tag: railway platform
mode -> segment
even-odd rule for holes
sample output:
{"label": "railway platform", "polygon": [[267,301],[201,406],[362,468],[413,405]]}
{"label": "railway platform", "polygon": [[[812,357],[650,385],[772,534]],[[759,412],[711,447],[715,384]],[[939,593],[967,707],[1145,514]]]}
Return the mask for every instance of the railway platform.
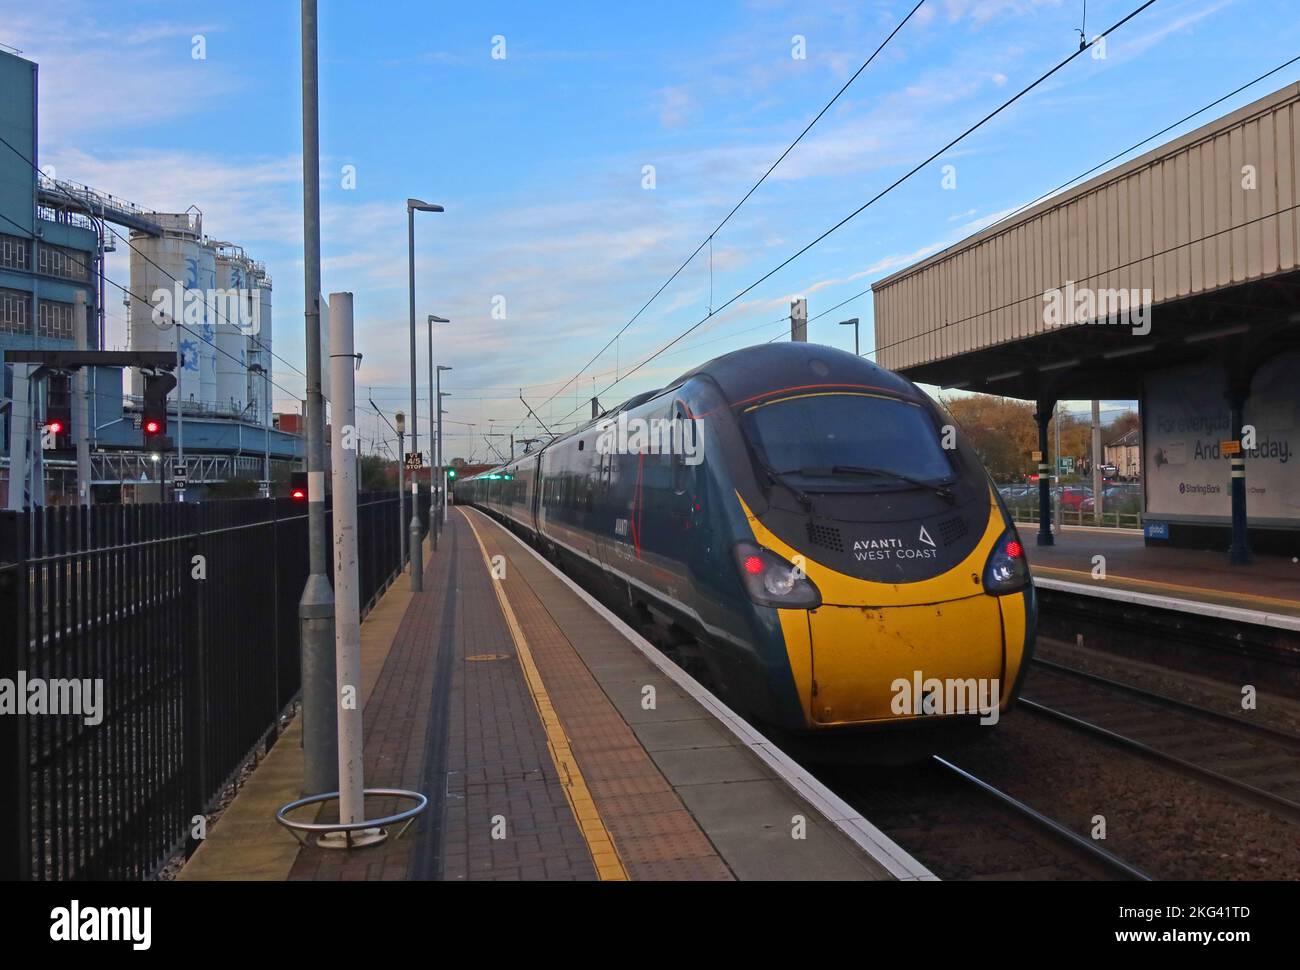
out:
{"label": "railway platform", "polygon": [[[251,776],[178,877],[184,879],[335,880],[922,880],[935,878],[928,870],[502,526],[475,509],[452,508],[438,551],[428,557],[422,593],[408,593],[400,580],[363,625],[366,785],[418,790],[429,796],[429,810],[403,835],[377,847],[343,852],[302,845],[272,820],[275,808],[300,796],[302,772],[295,721]],[[399,808],[374,798],[366,803],[372,816]]]}
{"label": "railway platform", "polygon": [[1300,564],[1284,556],[1257,555],[1250,566],[1231,566],[1224,552],[1166,548],[1145,545],[1140,531],[1068,526],[1056,535],[1055,546],[1034,546],[1030,532],[1025,532],[1029,562],[1037,584],[1042,588],[1130,604],[1291,631],[1300,631]]}

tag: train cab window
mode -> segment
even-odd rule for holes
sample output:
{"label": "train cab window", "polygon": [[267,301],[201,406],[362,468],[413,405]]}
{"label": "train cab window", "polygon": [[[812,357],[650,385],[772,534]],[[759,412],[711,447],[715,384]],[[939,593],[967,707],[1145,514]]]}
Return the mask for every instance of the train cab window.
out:
{"label": "train cab window", "polygon": [[932,483],[950,482],[955,471],[928,410],[903,400],[862,393],[843,392],[790,397],[750,407],[740,421],[752,444],[772,470],[810,488],[815,487],[830,490],[870,490],[906,487],[908,480]]}

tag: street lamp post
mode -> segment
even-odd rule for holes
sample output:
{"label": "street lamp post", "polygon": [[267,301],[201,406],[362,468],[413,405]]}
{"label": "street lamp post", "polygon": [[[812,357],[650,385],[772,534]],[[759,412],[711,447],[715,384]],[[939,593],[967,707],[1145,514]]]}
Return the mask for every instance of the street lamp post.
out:
{"label": "street lamp post", "polygon": [[446,509],[446,481],[442,449],[443,436],[442,423],[442,416],[445,412],[442,407],[442,398],[451,396],[450,392],[441,392],[440,387],[440,375],[442,371],[451,371],[452,367],[439,364],[438,368],[437,415],[437,455],[436,460],[440,485],[443,498],[439,508],[440,524],[445,523]]}
{"label": "street lamp post", "polygon": [[308,535],[309,573],[298,604],[303,720],[304,786],[309,793],[331,792],[338,789],[335,600],[329,577],[329,545],[325,503],[325,404],[322,392],[321,314],[320,285],[320,219],[318,9],[317,0],[301,0],[303,176],[306,466],[308,481]]}
{"label": "street lamp post", "polygon": [[[416,211],[443,212],[444,207],[408,197],[406,204],[408,216],[408,264],[410,343],[411,431],[411,453],[418,453],[418,421],[416,407],[417,380],[416,375],[415,274],[414,249],[414,215]],[[411,578],[411,591],[416,592],[422,591],[421,527],[418,505],[418,476],[412,475],[412,514],[410,522]]]}
{"label": "street lamp post", "polygon": [[403,515],[403,505],[405,498],[404,475],[404,448],[405,416],[403,412],[399,411],[395,415],[395,429],[398,441],[397,463],[399,528],[400,562],[405,563],[407,556],[407,535],[406,520]]}
{"label": "street lamp post", "polygon": [[[431,399],[431,428],[437,422],[439,437],[441,432],[440,416],[434,413],[434,409],[440,407],[440,400],[434,395],[435,385],[435,374],[433,360],[433,324],[438,323],[449,323],[449,319],[431,314],[427,317],[428,333],[428,350],[429,384]],[[437,552],[439,535],[441,524],[441,518],[433,516],[434,503],[431,499],[431,529],[433,529],[433,549]],[[434,481],[431,472],[431,491],[434,497],[440,500],[441,498],[434,490]],[[436,461],[431,447],[431,462]]]}
{"label": "street lamp post", "polygon": [[840,325],[852,325],[854,329],[854,352],[856,356],[860,356],[859,341],[859,318],[853,318],[840,322]]}

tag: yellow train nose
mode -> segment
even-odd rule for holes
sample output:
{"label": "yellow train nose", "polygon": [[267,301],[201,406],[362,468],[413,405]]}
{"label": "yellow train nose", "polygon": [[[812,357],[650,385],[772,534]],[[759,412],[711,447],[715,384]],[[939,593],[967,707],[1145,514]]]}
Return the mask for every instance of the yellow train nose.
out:
{"label": "yellow train nose", "polygon": [[983,593],[939,604],[877,608],[824,606],[807,614],[811,652],[811,688],[808,709],[817,725],[845,724],[937,714],[986,712],[1000,703],[1005,667],[1004,639],[999,601]]}

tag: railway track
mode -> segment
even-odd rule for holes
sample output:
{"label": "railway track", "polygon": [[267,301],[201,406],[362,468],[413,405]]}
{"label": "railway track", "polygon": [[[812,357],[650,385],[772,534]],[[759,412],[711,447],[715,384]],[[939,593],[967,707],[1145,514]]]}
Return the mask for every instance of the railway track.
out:
{"label": "railway track", "polygon": [[[1233,857],[1277,835],[1258,819],[1247,823],[1219,798],[1220,810],[1233,819],[1225,826],[1203,826],[1205,806],[1162,795],[1177,783],[1213,801],[1222,793],[1268,812],[1283,832],[1300,823],[1300,737],[1286,731],[1045,660],[1033,666],[1018,709],[1052,724],[1056,734],[1050,742],[1027,721],[1018,732],[1013,723],[994,736],[996,755],[981,745],[904,768],[866,768],[807,764],[821,779],[940,877],[947,880],[1146,880],[1154,878],[1252,878],[1259,865]],[[1120,820],[1109,844],[1082,835],[1095,809],[1063,795],[1083,771],[1092,786],[1099,757],[1114,770],[1089,800],[1100,806],[1128,805],[1128,812],[1113,808],[1112,821]],[[1078,765],[1054,780],[1040,775],[1036,754],[1045,745],[1070,761],[1076,760],[1069,733],[1087,735],[1089,742],[1078,747]],[[1133,801],[1128,779],[1150,771],[1172,775],[1171,782]],[[705,684],[709,676],[671,643],[660,647]],[[1170,804],[1185,807],[1191,814],[1171,823]],[[1127,767],[1130,758],[1142,768]]]}
{"label": "railway track", "polygon": [[1300,824],[1300,738],[1280,729],[1156,694],[1147,690],[1041,659],[1036,662],[1020,701],[1020,708],[1089,736],[1121,750]]}
{"label": "railway track", "polygon": [[877,825],[943,879],[1014,880],[1149,880],[1151,876],[1086,838],[948,760],[939,756],[907,769],[874,770],[867,779],[860,770],[830,770],[822,777]]}

